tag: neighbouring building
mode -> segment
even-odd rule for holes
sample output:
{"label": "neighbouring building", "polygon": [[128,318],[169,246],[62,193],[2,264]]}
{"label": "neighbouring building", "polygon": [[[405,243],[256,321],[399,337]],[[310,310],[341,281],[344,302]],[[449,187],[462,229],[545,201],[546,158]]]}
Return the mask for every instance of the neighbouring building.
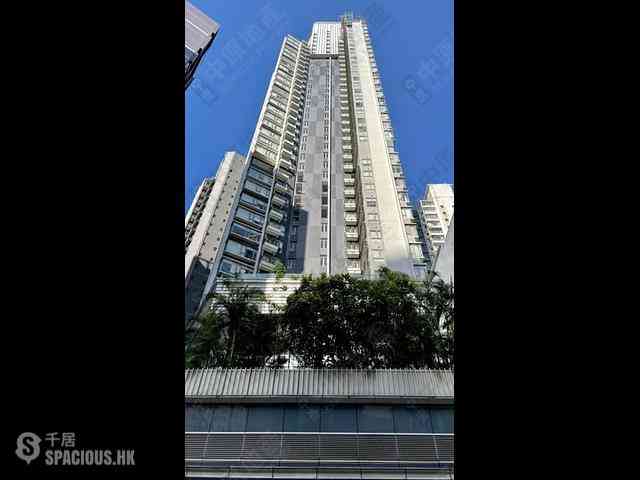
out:
{"label": "neighbouring building", "polygon": [[434,270],[443,281],[454,283],[454,220],[452,216],[444,244],[439,250],[435,261]]}
{"label": "neighbouring building", "polygon": [[452,370],[424,370],[205,369],[185,371],[185,478],[354,479],[452,479],[454,474],[454,380]]}
{"label": "neighbouring building", "polygon": [[238,193],[235,198],[215,257],[210,264],[211,274],[204,291],[212,291],[219,276],[240,273],[273,273],[281,263],[288,273],[299,274],[343,273],[368,274],[384,266],[422,279],[429,265],[424,253],[417,221],[410,203],[405,180],[381,83],[380,72],[374,56],[367,25],[364,20],[345,15],[338,22],[315,22],[308,42],[287,35],[283,40],[247,155]]}
{"label": "neighbouring building", "polygon": [[439,250],[445,243],[445,239],[454,213],[454,193],[452,185],[448,184],[429,184],[426,189],[424,199],[419,202],[420,207],[418,211],[423,232],[424,232],[429,260],[431,265],[435,265],[435,260]]}
{"label": "neighbouring building", "polygon": [[219,28],[218,24],[189,2],[185,2],[185,89],[188,87],[192,80],[199,63],[216,36],[218,32]]}
{"label": "neighbouring building", "polygon": [[205,178],[198,189],[185,218],[185,303],[186,321],[196,312],[201,300],[206,282],[211,272],[211,267],[221,243],[224,231],[227,225],[232,205],[238,192],[240,180],[246,160],[243,156],[235,152],[227,152],[219,166],[215,177]]}

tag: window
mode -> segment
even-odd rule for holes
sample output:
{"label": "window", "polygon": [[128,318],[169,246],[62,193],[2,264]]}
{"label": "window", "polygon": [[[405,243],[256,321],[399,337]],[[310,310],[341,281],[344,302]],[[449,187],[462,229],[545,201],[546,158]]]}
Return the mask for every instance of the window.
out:
{"label": "window", "polygon": [[246,246],[240,243],[233,240],[228,240],[225,250],[226,252],[240,256],[254,261],[257,256],[257,250],[251,247]]}
{"label": "window", "polygon": [[222,259],[220,266],[220,271],[228,274],[243,273],[251,273],[252,270],[248,268],[231,261],[227,259]]}
{"label": "window", "polygon": [[[321,255],[320,258],[320,266],[324,267],[327,266],[327,256],[325,255]],[[343,431],[345,430],[340,430]]]}
{"label": "window", "polygon": [[263,196],[264,197],[268,198],[270,194],[270,189],[268,188],[263,187],[257,184],[250,180],[246,180],[244,188],[246,189]]}
{"label": "window", "polygon": [[322,223],[321,226],[321,231],[322,233],[326,233],[328,230],[328,224],[326,223]]}
{"label": "window", "polygon": [[326,207],[322,207],[321,212],[321,218],[328,218],[328,208]]}
{"label": "window", "polygon": [[258,242],[260,237],[260,233],[256,231],[243,226],[236,222],[233,222],[231,229],[231,233],[235,234],[242,237],[254,242]]}
{"label": "window", "polygon": [[251,212],[242,207],[238,207],[236,216],[239,218],[261,226],[264,220],[264,216]]}
{"label": "window", "polygon": [[240,201],[250,205],[253,207],[262,211],[266,211],[267,203],[252,196],[247,193],[242,193],[241,198],[240,196]]}
{"label": "window", "polygon": [[322,238],[320,241],[320,248],[322,249],[326,249],[327,247],[327,240],[326,238]]}
{"label": "window", "polygon": [[267,185],[271,185],[272,183],[272,177],[261,172],[255,168],[251,167],[248,172],[248,176]]}

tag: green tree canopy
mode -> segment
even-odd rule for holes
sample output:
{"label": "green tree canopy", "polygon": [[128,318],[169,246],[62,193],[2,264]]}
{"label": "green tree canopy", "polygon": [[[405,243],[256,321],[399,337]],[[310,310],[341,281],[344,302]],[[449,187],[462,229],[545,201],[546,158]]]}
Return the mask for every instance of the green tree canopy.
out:
{"label": "green tree canopy", "polygon": [[289,296],[283,309],[269,309],[269,313],[261,313],[259,306],[266,301],[263,294],[238,282],[227,282],[225,294],[211,295],[208,311],[185,336],[187,367],[237,367],[282,366],[285,352],[294,357],[300,366],[318,368],[454,368],[454,303],[453,286],[437,278],[422,282],[416,281],[406,275],[382,268],[377,279],[372,280],[352,277],[347,274],[304,278],[299,288]]}

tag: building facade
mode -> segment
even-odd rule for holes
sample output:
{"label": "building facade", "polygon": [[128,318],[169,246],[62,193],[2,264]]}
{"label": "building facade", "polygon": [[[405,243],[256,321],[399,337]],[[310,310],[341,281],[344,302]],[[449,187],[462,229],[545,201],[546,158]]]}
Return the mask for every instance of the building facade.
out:
{"label": "building facade", "polygon": [[439,250],[437,254],[433,271],[443,280],[454,284],[454,220],[452,216],[446,236],[444,244]]}
{"label": "building facade", "polygon": [[368,274],[383,266],[421,278],[428,264],[423,252],[417,221],[411,206],[376,63],[365,20],[344,16],[338,22],[315,22],[308,42],[289,36],[284,38],[247,155],[239,193],[235,198],[218,253],[211,266],[212,273],[205,291],[211,291],[219,275],[274,272],[281,263],[288,273],[305,274],[337,273]]}
{"label": "building facade", "polygon": [[188,87],[192,80],[198,65],[217,34],[219,29],[219,25],[198,9],[189,2],[185,2],[185,89]]}
{"label": "building facade", "polygon": [[440,249],[445,243],[449,226],[453,218],[454,210],[454,192],[451,184],[431,184],[426,187],[424,199],[419,202],[419,212],[422,229],[424,233],[431,265],[435,264],[436,257]]}
{"label": "building facade", "polygon": [[193,315],[199,306],[207,280],[211,272],[211,266],[215,259],[222,240],[223,233],[227,225],[234,199],[238,192],[240,179],[247,159],[235,152],[227,152],[220,163],[215,177],[205,178],[198,189],[185,219],[185,308],[187,319]]}
{"label": "building facade", "polygon": [[388,479],[452,479],[454,474],[454,389],[453,372],[446,370],[419,370],[205,369],[185,371],[185,477],[190,478],[270,478],[307,479],[328,478],[351,479],[383,478]]}

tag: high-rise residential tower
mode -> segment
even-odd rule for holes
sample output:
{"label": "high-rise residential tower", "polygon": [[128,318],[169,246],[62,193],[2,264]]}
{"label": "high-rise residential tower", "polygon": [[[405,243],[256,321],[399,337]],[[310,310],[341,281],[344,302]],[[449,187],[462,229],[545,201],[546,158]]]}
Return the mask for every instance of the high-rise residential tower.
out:
{"label": "high-rise residential tower", "polygon": [[219,25],[190,3],[185,1],[185,90],[191,82],[196,69],[203,56],[217,34],[219,29]]}
{"label": "high-rise residential tower", "polygon": [[426,189],[424,199],[419,202],[420,206],[419,213],[422,226],[424,232],[431,263],[433,265],[439,249],[445,244],[445,238],[454,213],[454,192],[451,184],[429,184]]}
{"label": "high-rise residential tower", "polygon": [[240,178],[243,172],[245,157],[235,152],[227,152],[219,166],[215,177],[205,178],[198,189],[185,219],[185,308],[187,320],[195,313],[200,302],[206,282],[210,274],[212,265],[216,257],[235,197],[238,191]]}
{"label": "high-rise residential tower", "polygon": [[308,274],[371,273],[383,266],[414,276],[423,276],[427,265],[415,217],[412,210],[376,63],[365,20],[344,16],[338,22],[315,22],[308,42],[287,35],[283,41],[249,149],[240,184],[206,290],[211,290],[217,277],[238,272],[273,272],[281,263],[287,272]]}

